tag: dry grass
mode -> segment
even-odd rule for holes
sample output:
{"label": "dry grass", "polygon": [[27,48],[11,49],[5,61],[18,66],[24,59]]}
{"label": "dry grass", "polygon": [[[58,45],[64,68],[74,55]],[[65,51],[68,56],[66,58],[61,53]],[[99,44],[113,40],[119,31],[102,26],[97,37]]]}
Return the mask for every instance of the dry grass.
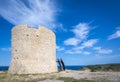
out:
{"label": "dry grass", "polygon": [[97,72],[81,71],[73,71],[67,70],[66,72],[62,72],[47,74],[27,74],[15,75],[11,75],[7,73],[7,71],[0,72],[0,82],[39,82],[43,81],[44,82],[48,82],[50,79],[50,82],[54,82],[58,81],[63,82],[120,82],[120,72]]}

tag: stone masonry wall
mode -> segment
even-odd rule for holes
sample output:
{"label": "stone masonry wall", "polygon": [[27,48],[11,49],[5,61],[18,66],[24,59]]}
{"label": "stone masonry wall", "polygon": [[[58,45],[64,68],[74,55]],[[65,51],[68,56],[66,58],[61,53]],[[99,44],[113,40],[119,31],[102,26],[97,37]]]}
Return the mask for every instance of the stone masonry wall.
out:
{"label": "stone masonry wall", "polygon": [[27,27],[27,25],[17,25],[19,26],[15,26],[12,30],[12,58],[8,73],[9,72],[11,74],[27,74],[44,73],[48,73],[55,72],[57,71],[56,56],[56,49],[55,34],[51,31],[46,28],[42,27],[37,28],[39,29],[31,28]]}

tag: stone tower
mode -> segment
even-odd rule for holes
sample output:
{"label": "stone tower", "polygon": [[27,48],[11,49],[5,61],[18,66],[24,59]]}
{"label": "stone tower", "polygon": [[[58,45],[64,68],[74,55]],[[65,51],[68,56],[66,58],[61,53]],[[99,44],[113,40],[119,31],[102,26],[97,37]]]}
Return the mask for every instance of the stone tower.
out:
{"label": "stone tower", "polygon": [[27,74],[44,73],[48,73],[55,72],[57,71],[56,56],[56,48],[55,35],[52,31],[48,29],[43,27],[39,27],[38,29],[32,28],[27,27],[29,26],[22,24],[24,25],[19,25],[14,27],[12,30],[12,58],[8,73],[9,72],[11,74]]}

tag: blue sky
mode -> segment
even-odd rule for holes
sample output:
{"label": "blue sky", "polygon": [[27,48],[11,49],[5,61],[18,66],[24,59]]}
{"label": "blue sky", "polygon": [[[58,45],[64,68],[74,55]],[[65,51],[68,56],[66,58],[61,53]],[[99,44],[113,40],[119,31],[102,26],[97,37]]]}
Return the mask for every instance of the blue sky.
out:
{"label": "blue sky", "polygon": [[11,30],[15,25],[22,24],[27,24],[32,27],[36,28],[41,25],[54,31],[56,35],[56,43],[57,45],[56,50],[56,54],[57,58],[62,58],[66,65],[82,65],[97,64],[116,63],[120,63],[120,4],[119,6],[120,2],[119,0],[43,0],[4,0],[0,0],[0,66],[5,66],[10,64],[11,56]]}

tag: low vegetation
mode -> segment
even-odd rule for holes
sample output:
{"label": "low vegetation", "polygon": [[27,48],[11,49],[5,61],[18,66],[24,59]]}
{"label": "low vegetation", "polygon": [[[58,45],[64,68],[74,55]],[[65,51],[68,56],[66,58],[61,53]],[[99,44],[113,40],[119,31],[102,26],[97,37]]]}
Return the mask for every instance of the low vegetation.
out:
{"label": "low vegetation", "polygon": [[[90,65],[83,68],[83,70],[85,70],[85,71],[75,71],[75,70],[68,70],[64,72],[56,72],[56,73],[50,73],[50,74],[21,74],[21,75],[17,75],[17,74],[12,75],[7,73],[7,71],[0,71],[0,82],[41,82],[42,81],[48,80],[48,81],[51,80],[50,82],[53,80],[54,80],[54,82],[58,80],[60,80],[60,81],[64,81],[64,82],[120,82],[120,64],[106,64],[106,65]],[[86,71],[86,68],[87,70],[90,70],[90,71]],[[91,73],[90,71],[92,71]],[[99,72],[96,72],[99,71]],[[103,71],[101,72],[101,71]],[[104,72],[103,72],[104,71]]]}
{"label": "low vegetation", "polygon": [[88,69],[92,72],[101,71],[106,71],[107,73],[107,71],[120,72],[120,64],[105,64],[101,65],[89,65],[84,67],[83,70]]}
{"label": "low vegetation", "polygon": [[84,79],[79,79],[79,80],[69,77],[59,77],[58,80],[63,80],[65,82],[96,82],[96,81]]}
{"label": "low vegetation", "polygon": [[[50,74],[46,75],[45,76],[46,77],[42,77],[45,75],[37,74],[30,75],[28,74],[22,75],[24,74],[20,75],[13,75],[7,74],[7,71],[3,71],[5,72],[0,73],[0,82],[40,82],[48,79],[53,80],[53,79],[60,80],[66,82],[102,82],[100,81],[91,80],[85,79],[87,78],[81,79],[75,79],[71,77],[57,77],[54,75],[48,75]],[[103,82],[109,82],[107,81],[102,81]]]}

